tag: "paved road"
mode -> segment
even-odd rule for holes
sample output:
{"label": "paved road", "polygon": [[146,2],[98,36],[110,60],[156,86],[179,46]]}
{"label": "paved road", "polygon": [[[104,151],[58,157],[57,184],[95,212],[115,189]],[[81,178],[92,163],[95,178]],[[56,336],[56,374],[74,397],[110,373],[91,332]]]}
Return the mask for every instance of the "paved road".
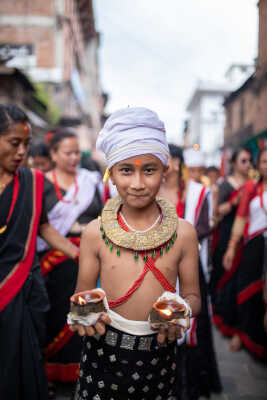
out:
{"label": "paved road", "polygon": [[241,350],[235,353],[229,351],[229,341],[220,335],[217,330],[214,330],[214,334],[215,344],[217,352],[217,356],[224,390],[220,396],[213,396],[211,400],[267,400],[267,365],[263,365],[253,360],[245,350]]}
{"label": "paved road", "polygon": [[[267,400],[267,365],[263,366],[263,365],[255,361],[243,350],[236,353],[230,352],[228,347],[229,341],[225,339],[214,329],[214,334],[215,346],[217,350],[217,356],[224,390],[221,395],[212,396],[211,400]],[[70,398],[68,390],[61,388],[58,393],[57,400],[69,400]],[[205,400],[203,397],[201,400]]]}

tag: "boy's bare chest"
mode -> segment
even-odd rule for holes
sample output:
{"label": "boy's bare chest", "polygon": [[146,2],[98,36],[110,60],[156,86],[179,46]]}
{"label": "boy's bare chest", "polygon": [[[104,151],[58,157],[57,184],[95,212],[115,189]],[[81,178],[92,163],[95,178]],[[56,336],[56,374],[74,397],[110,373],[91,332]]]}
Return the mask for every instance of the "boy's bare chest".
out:
{"label": "boy's bare chest", "polygon": [[[130,250],[122,249],[117,253],[118,248],[102,245],[100,250],[101,266],[101,273],[102,277],[108,276],[111,282],[119,280],[122,284],[134,282],[144,271],[146,260],[142,255]],[[168,251],[164,251],[162,256],[158,256],[156,260],[153,259],[153,252],[148,252],[146,255],[151,258],[155,267],[169,280],[175,282],[177,277],[180,254],[180,250],[176,247],[172,247]],[[148,270],[146,274],[148,279],[155,276],[152,271]]]}

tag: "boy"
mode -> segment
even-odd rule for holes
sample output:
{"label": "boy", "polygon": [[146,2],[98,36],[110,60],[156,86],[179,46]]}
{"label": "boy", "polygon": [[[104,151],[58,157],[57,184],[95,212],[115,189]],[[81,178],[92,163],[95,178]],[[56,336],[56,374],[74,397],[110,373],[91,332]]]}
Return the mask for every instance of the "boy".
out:
{"label": "boy", "polygon": [[[75,330],[82,336],[86,335],[80,369],[80,376],[74,400],[87,399],[99,400],[124,399],[172,399],[175,392],[176,362],[176,339],[181,337],[181,327],[174,325],[165,330],[162,326],[157,333],[151,329],[148,317],[153,305],[164,291],[186,304],[187,330],[189,316],[198,314],[200,307],[200,299],[198,277],[198,259],[197,238],[194,228],[183,220],[178,220],[175,208],[168,201],[156,198],[161,182],[167,171],[168,151],[164,126],[155,113],[145,108],[126,108],[118,111],[110,116],[99,135],[97,142],[97,148],[105,153],[112,183],[116,185],[120,197],[108,201],[103,211],[101,222],[95,220],[87,226],[82,237],[77,292],[95,288],[98,277],[109,301],[109,307],[115,309],[102,316],[94,326],[72,325],[70,329]],[[179,277],[181,298],[175,294],[176,278]]]}

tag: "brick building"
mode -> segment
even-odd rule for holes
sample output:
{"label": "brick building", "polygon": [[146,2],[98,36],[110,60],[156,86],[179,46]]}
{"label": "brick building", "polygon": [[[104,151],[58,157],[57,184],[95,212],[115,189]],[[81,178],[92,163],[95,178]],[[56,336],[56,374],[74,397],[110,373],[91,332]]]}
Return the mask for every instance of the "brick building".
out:
{"label": "brick building", "polygon": [[258,4],[259,16],[258,47],[258,56],[256,64],[255,72],[247,79],[243,85],[233,92],[226,98],[224,103],[226,114],[226,119],[224,133],[224,141],[226,147],[235,147],[242,144],[248,145],[256,153],[258,148],[264,145],[267,141],[267,0],[259,0]]}
{"label": "brick building", "polygon": [[97,55],[99,42],[99,36],[95,29],[92,0],[0,0],[0,59],[4,60],[6,66],[19,68],[28,75],[43,98],[49,98],[51,104],[52,114],[51,122],[67,126],[75,126],[75,130],[80,136],[82,148],[87,149],[94,144],[96,132],[99,130],[101,122],[101,113],[102,93],[100,87],[98,73],[98,59]]}
{"label": "brick building", "polygon": [[10,68],[0,64],[0,104],[13,103],[24,109],[31,121],[33,136],[36,141],[40,140],[47,132],[50,126],[47,114],[47,105],[39,99],[35,88],[32,83],[27,77],[26,75],[16,68]]}

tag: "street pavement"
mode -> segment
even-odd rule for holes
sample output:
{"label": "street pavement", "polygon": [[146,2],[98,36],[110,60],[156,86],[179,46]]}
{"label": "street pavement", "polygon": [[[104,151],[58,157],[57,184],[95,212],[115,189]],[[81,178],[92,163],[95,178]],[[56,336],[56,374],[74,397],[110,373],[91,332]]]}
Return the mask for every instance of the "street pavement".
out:
{"label": "street pavement", "polygon": [[[267,400],[267,366],[255,361],[244,349],[234,353],[229,350],[229,340],[222,337],[216,329],[214,329],[214,337],[215,345],[223,387],[223,392],[219,395],[213,395],[210,400]],[[57,400],[70,400],[69,390],[68,388],[59,388],[58,391]],[[205,400],[205,398],[201,398],[200,400]]]}
{"label": "street pavement", "polygon": [[218,331],[214,328],[214,337],[215,345],[223,387],[223,393],[220,395],[212,396],[212,400],[267,400],[267,364],[264,365],[253,359],[244,349],[237,352],[231,352],[229,349],[229,340],[222,337]]}

